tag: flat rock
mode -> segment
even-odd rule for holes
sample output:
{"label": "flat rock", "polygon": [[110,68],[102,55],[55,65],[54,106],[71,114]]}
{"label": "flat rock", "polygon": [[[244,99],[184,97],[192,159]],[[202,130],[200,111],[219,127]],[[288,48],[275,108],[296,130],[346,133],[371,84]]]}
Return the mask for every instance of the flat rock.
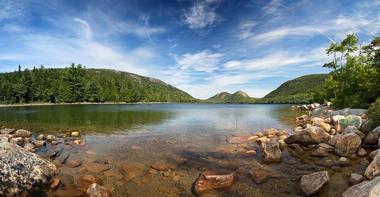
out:
{"label": "flat rock", "polygon": [[94,163],[86,163],[82,165],[90,172],[96,173],[100,173],[108,170],[112,168],[110,166],[106,164]]}
{"label": "flat rock", "polygon": [[271,178],[272,174],[272,173],[269,169],[261,168],[253,168],[249,173],[254,181],[255,183],[260,184],[265,182]]}
{"label": "flat rock", "polygon": [[157,162],[151,165],[152,168],[159,171],[165,171],[172,170],[176,169],[177,166],[178,165],[172,162],[160,161]]}
{"label": "flat rock", "polygon": [[249,137],[251,136],[232,136],[228,138],[225,140],[229,143],[234,144],[238,144],[245,143],[249,141]]}
{"label": "flat rock", "polygon": [[201,174],[195,182],[194,185],[194,191],[199,195],[207,191],[217,189],[223,189],[228,188],[233,184],[234,178],[234,174],[232,173],[230,174],[221,175],[211,174],[207,175],[203,174]]}
{"label": "flat rock", "polygon": [[16,145],[6,142],[2,142],[0,145],[0,195],[8,196],[12,196],[17,195],[24,191],[37,191],[44,188],[49,187],[51,177],[55,174],[57,169],[52,163],[48,161],[43,159],[37,155],[26,150]]}
{"label": "flat rock", "polygon": [[122,172],[127,180],[130,180],[136,177],[141,176],[144,174],[146,168],[144,164],[138,163],[127,163],[129,164],[124,164],[121,168]]}
{"label": "flat rock", "polygon": [[67,166],[71,168],[75,168],[80,166],[82,164],[80,160],[70,159],[72,160],[69,160],[66,162]]}
{"label": "flat rock", "polygon": [[315,172],[301,177],[300,187],[303,192],[307,195],[311,195],[315,193],[322,188],[322,186],[328,182],[329,180],[329,176],[327,171],[318,171],[320,172]]}
{"label": "flat rock", "polygon": [[377,177],[372,180],[368,181],[364,181],[358,184],[354,185],[350,187],[343,193],[343,197],[376,197],[380,196],[380,177]]}

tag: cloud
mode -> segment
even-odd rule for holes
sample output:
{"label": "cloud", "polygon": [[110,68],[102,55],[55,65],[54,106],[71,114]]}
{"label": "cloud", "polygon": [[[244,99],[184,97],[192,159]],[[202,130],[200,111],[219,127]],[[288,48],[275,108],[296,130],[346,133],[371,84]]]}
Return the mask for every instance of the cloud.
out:
{"label": "cloud", "polygon": [[214,26],[220,19],[220,16],[216,13],[216,9],[219,2],[219,0],[199,0],[201,1],[196,1],[193,6],[184,13],[184,20],[185,24],[187,24],[190,29],[198,30],[201,29]]}
{"label": "cloud", "polygon": [[263,11],[267,14],[275,14],[280,8],[285,7],[283,4],[283,0],[273,0],[269,1],[263,8]]}
{"label": "cloud", "polygon": [[256,24],[252,21],[245,21],[240,24],[238,30],[239,28],[239,33],[238,38],[241,39],[246,39],[253,36],[254,34],[252,33],[252,29]]}
{"label": "cloud", "polygon": [[208,50],[204,50],[196,53],[187,53],[180,56],[174,56],[177,65],[180,69],[185,70],[194,70],[192,71],[211,73],[217,69],[221,59],[224,55],[225,54],[219,53],[212,53],[212,52]]}
{"label": "cloud", "polygon": [[92,35],[91,27],[90,26],[88,22],[82,19],[76,17],[75,16],[74,21],[79,23],[82,27],[83,29],[84,37],[87,39],[91,39]]}

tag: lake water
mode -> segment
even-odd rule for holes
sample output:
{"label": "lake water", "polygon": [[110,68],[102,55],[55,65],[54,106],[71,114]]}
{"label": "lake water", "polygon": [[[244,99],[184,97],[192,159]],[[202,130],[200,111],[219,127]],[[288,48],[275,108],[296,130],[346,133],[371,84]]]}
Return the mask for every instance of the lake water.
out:
{"label": "lake water", "polygon": [[[298,163],[286,152],[282,164],[272,164],[267,166],[275,172],[275,177],[262,184],[257,184],[253,182],[247,171],[258,166],[263,166],[260,153],[254,156],[245,154],[247,146],[228,144],[225,139],[233,135],[251,134],[267,128],[279,128],[290,131],[299,112],[292,111],[290,105],[261,104],[249,105],[215,104],[153,104],[119,105],[68,105],[17,107],[0,108],[0,125],[4,127],[22,128],[31,130],[37,133],[56,134],[77,130],[81,132],[81,138],[87,143],[82,147],[75,146],[67,142],[57,145],[68,152],[68,160],[81,160],[82,166],[75,168],[70,168],[66,165],[61,165],[59,176],[65,186],[56,191],[49,192],[48,196],[74,196],[71,192],[82,192],[86,189],[80,181],[80,177],[89,173],[100,177],[103,185],[112,190],[113,196],[194,196],[192,185],[202,171],[210,171],[221,173],[235,172],[237,178],[232,187],[226,191],[216,191],[210,196],[293,196],[302,194],[298,187],[299,170],[303,173],[312,172],[315,168],[296,169],[296,166],[304,166],[305,162],[310,163],[313,159],[307,158],[302,162]],[[345,174],[352,171],[346,169],[344,174],[338,174],[330,179],[337,181],[322,192],[325,196],[334,195],[347,187],[347,183],[341,183]],[[176,165],[168,172],[159,172],[152,170],[151,166],[156,164]],[[111,168],[104,171],[98,169],[105,165]],[[49,154],[42,151],[38,153],[44,155]],[[57,148],[48,144],[48,148]],[[338,187],[342,189],[332,189]]]}

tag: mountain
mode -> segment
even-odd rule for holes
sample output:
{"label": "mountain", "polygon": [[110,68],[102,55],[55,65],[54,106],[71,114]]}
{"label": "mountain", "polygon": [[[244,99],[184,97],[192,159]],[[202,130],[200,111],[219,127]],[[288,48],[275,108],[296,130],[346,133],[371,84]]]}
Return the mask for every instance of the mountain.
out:
{"label": "mountain", "polygon": [[95,102],[126,102],[130,103],[135,102],[195,102],[196,100],[189,94],[160,80],[142,76],[126,72],[104,69],[86,69],[78,65],[72,65],[71,67],[62,69],[52,68],[35,68],[31,70],[26,69],[23,71],[19,70],[14,72],[0,74],[0,103],[45,103],[49,102],[54,103]]}
{"label": "mountain", "polygon": [[270,103],[308,103],[313,102],[314,96],[318,89],[322,88],[324,82],[328,75],[326,74],[314,74],[302,76],[292,80],[287,81],[279,86],[279,87],[268,94],[261,100],[261,102]]}
{"label": "mountain", "polygon": [[232,94],[231,94],[227,92],[222,92],[215,95],[206,100],[205,102],[218,103],[251,103],[255,102],[255,98],[249,97],[250,96],[246,93],[242,91],[238,91]]}

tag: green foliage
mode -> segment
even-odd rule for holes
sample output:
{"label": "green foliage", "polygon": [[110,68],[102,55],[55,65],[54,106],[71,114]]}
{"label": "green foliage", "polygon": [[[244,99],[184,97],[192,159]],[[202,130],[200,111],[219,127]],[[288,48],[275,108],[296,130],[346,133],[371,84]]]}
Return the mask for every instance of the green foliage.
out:
{"label": "green foliage", "polygon": [[332,43],[326,51],[328,55],[333,56],[333,60],[323,66],[333,69],[320,92],[318,94],[319,99],[332,101],[335,106],[340,107],[368,107],[368,104],[374,102],[376,98],[380,95],[380,86],[378,85],[380,82],[380,66],[379,62],[380,52],[379,48],[380,44],[380,39],[376,38],[369,45],[361,47],[358,46],[358,38],[353,34],[349,34],[341,43]]}
{"label": "green foliage", "polygon": [[265,103],[310,103],[316,101],[316,94],[322,87],[325,81],[328,76],[327,74],[315,74],[309,75],[302,76],[284,83],[261,99],[260,102]]}
{"label": "green foliage", "polygon": [[190,95],[176,88],[158,80],[129,73],[102,69],[86,69],[80,65],[73,64],[69,67],[64,69],[47,69],[42,66],[34,69],[30,71],[26,68],[23,72],[20,66],[18,71],[9,73],[4,73],[0,74],[0,103],[24,103],[47,102],[53,103],[94,102],[192,102],[196,101]]}
{"label": "green foliage", "polygon": [[226,92],[222,92],[215,95],[206,100],[205,102],[212,103],[254,103],[258,100],[255,98],[249,97],[246,93],[241,91],[238,91],[232,94]]}
{"label": "green foliage", "polygon": [[375,127],[380,125],[380,98],[379,98],[372,104],[371,104],[368,110],[368,114],[369,120],[370,118],[373,122]]}

